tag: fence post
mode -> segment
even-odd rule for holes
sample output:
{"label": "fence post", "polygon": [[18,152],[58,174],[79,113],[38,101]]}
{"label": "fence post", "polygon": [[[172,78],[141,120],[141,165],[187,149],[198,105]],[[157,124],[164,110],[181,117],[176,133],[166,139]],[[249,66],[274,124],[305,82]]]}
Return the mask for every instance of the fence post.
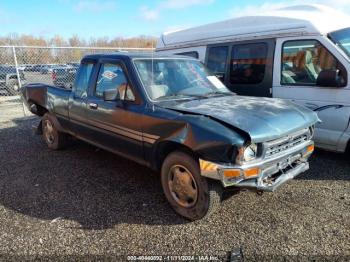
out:
{"label": "fence post", "polygon": [[[19,72],[18,63],[17,59],[16,50],[15,46],[12,46],[12,50],[14,58],[15,65],[17,77],[18,83],[18,87],[20,91],[22,87],[22,85],[21,80]],[[23,115],[26,116],[25,108],[23,99],[21,99],[22,105]],[[21,94],[20,96],[22,97]]]}
{"label": "fence post", "polygon": [[21,81],[19,72],[17,59],[15,46],[12,46],[12,48],[14,59],[16,71],[17,77],[19,88],[20,90],[21,88]]}

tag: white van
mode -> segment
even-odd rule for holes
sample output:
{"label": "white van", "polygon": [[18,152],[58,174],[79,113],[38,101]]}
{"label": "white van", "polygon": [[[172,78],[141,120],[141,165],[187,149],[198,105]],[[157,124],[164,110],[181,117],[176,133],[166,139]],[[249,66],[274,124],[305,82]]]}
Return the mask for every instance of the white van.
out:
{"label": "white van", "polygon": [[350,132],[350,83],[349,79],[350,71],[350,20],[348,16],[327,7],[316,5],[305,5],[285,8],[274,11],[267,15],[247,16],[162,35],[158,42],[156,51],[167,54],[178,54],[192,56],[199,59],[233,91],[240,95],[262,96],[289,99],[305,106],[317,112],[322,122],[317,125],[315,135],[315,140],[318,147],[333,151],[344,152],[349,144]]}

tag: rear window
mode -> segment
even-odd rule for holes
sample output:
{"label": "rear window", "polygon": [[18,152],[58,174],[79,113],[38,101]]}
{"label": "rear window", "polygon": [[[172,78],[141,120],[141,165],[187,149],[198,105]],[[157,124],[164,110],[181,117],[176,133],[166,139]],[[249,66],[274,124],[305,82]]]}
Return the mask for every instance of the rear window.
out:
{"label": "rear window", "polygon": [[252,44],[244,44],[233,46],[232,50],[230,68],[230,84],[258,84],[262,82],[264,78],[267,58],[267,52],[268,48],[266,43],[256,43]]}

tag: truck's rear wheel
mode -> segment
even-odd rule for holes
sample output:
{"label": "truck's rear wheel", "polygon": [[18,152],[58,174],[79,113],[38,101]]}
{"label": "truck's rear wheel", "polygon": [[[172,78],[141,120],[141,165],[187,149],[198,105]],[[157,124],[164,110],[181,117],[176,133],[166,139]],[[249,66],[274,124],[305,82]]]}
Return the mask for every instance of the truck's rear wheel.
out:
{"label": "truck's rear wheel", "polygon": [[178,151],[176,151],[168,156],[163,163],[161,173],[161,180],[164,193],[172,208],[179,214],[191,220],[196,220],[208,217],[212,213],[220,206],[221,200],[222,187],[216,183],[212,182],[201,176],[198,162],[188,154]]}
{"label": "truck's rear wheel", "polygon": [[50,149],[55,150],[61,149],[65,147],[67,143],[67,135],[59,131],[55,125],[55,123],[51,118],[51,117],[47,112],[42,118],[42,131],[43,137],[47,145]]}

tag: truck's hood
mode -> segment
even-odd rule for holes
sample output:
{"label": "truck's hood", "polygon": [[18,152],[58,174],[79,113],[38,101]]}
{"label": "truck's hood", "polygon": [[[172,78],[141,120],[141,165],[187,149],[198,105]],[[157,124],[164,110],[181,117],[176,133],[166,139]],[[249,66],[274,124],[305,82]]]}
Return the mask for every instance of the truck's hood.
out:
{"label": "truck's hood", "polygon": [[257,142],[267,141],[279,138],[288,134],[315,124],[318,120],[317,114],[308,109],[288,101],[279,99],[247,97],[239,96],[226,96],[222,97],[214,97],[206,99],[176,102],[163,102],[158,105],[162,107],[186,113],[198,114],[208,116],[212,118],[226,123],[247,133],[252,141]]}

